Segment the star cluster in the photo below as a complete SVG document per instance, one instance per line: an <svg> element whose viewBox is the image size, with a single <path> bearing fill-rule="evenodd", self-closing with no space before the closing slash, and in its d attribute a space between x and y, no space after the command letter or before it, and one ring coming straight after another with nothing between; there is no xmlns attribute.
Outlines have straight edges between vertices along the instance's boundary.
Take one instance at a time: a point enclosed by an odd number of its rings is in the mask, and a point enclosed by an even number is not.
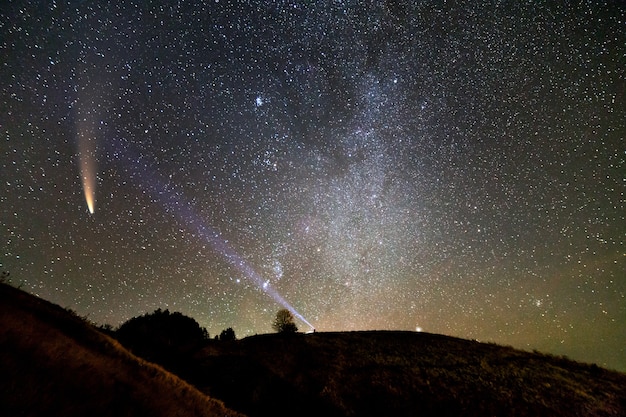
<svg viewBox="0 0 626 417"><path fill-rule="evenodd" d="M129 318L161 307L191 315L213 335L230 326L241 336L271 331L271 320L281 306L271 294L279 294L319 330L396 329L428 331L548 351L626 371L625 133L626 8L614 2L589 2L579 5L485 2L452 5L442 2L267 1L215 2L12 2L0 9L0 86L2 267L24 289L72 309L98 323L119 324ZM93 175L95 201L88 208L82 188Z"/></svg>

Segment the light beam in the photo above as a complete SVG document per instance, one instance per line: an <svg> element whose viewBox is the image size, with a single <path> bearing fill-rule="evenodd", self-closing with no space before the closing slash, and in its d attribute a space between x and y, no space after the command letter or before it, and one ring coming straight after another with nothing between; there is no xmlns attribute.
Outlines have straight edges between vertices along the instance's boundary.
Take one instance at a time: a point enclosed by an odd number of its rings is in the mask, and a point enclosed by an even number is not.
<svg viewBox="0 0 626 417"><path fill-rule="evenodd" d="M141 157L133 156L128 159L128 164L133 173L132 177L137 180L139 186L147 192L165 208L166 212L171 212L175 214L179 222L183 224L194 233L211 245L214 251L260 289L268 295L279 304L291 312L298 319L314 330L313 325L301 314L274 288L270 285L265 284L263 277L223 239L218 231L206 224L202 218L192 208L191 204L173 186L166 186L160 182L155 174L147 171L147 166L141 163ZM142 166L146 169L143 173L136 171L136 166ZM130 151L127 146L126 152ZM121 154L118 149L117 155Z"/></svg>

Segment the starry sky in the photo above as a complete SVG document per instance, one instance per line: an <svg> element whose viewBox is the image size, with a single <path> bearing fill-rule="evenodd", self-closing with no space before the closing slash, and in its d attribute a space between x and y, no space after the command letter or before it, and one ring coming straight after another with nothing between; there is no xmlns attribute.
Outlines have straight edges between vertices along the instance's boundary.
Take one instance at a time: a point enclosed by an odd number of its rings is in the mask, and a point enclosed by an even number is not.
<svg viewBox="0 0 626 417"><path fill-rule="evenodd" d="M299 330L333 331L371 329L421 330L545 351L626 371L626 105L626 6L618 1L565 4L514 1L426 2L362 1L61 2L9 1L0 6L0 263L16 285L99 323L117 324L160 307L192 316L213 335L231 326L239 337L269 332L277 310L287 305L297 313Z"/></svg>

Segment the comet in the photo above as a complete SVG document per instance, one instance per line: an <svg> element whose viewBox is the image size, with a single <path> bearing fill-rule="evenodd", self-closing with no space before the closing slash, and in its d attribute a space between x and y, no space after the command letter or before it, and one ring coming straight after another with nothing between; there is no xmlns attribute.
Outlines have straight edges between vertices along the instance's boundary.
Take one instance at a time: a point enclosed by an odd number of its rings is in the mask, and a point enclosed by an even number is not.
<svg viewBox="0 0 626 417"><path fill-rule="evenodd" d="M83 132L78 132L78 153L80 172L85 199L90 214L94 214L95 210L95 202L96 180L97 166L95 140L89 137Z"/></svg>

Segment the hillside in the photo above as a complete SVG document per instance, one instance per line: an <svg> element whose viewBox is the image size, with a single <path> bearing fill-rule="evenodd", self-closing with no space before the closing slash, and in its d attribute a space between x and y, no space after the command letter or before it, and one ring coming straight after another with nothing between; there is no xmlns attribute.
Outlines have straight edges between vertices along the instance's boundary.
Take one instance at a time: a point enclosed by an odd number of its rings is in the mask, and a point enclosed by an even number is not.
<svg viewBox="0 0 626 417"><path fill-rule="evenodd" d="M239 414L225 408L221 402L209 398L176 376L131 354L113 339L101 333L80 318L57 306L4 284L0 284L0 392L0 416L116 416L207 416L235 416Z"/></svg>
<svg viewBox="0 0 626 417"><path fill-rule="evenodd" d="M384 416L626 416L626 375L559 357L519 351L512 348L426 333L374 331L362 332L255 336L238 341L213 343L197 354L192 366L181 372L201 390L223 400L227 406L244 412L251 416L273 415Z"/></svg>
<svg viewBox="0 0 626 417"><path fill-rule="evenodd" d="M382 331L331 333L261 335L233 341L209 340L191 350L186 344L180 349L168 345L167 356L155 355L169 371L133 355L112 338L103 334L82 319L59 307L6 285L0 285L0 416L237 416L233 409L250 416L620 416L626 415L626 375L559 357L520 351L512 348L426 333ZM146 348L151 355L164 351L152 345ZM146 346L136 345L134 353L140 355Z"/></svg>

